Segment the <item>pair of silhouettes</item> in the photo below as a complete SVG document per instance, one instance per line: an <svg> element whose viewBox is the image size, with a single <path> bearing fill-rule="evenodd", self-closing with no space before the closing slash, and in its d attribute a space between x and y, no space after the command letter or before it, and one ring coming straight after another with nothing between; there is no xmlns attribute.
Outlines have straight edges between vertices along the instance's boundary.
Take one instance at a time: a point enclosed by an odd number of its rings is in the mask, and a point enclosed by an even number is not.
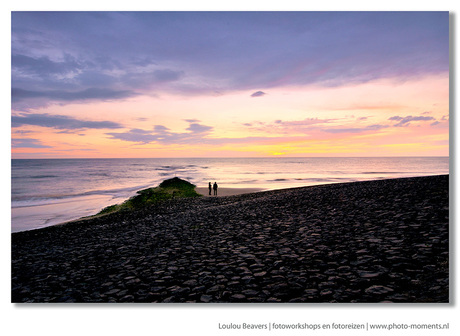
<svg viewBox="0 0 460 336"><path fill-rule="evenodd" d="M214 191L214 195L217 196L217 190L218 186L216 182L214 182L213 186L210 181L209 183L209 195L211 195L212 190Z"/></svg>

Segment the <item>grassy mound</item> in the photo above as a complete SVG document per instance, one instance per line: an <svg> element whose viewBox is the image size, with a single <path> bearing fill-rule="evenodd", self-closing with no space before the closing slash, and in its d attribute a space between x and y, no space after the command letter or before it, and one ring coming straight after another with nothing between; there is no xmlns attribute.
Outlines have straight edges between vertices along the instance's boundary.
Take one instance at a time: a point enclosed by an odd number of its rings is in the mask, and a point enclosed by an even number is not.
<svg viewBox="0 0 460 336"><path fill-rule="evenodd" d="M163 181L158 187L145 189L138 191L136 196L134 196L123 203L109 206L101 210L97 215L112 213L118 211L128 209L128 210L137 209L166 200L175 198L194 197L202 196L195 191L196 186L187 181L174 177L174 178Z"/></svg>
<svg viewBox="0 0 460 336"><path fill-rule="evenodd" d="M180 191L186 191L193 190L196 186L193 184L189 182L176 177L174 177L174 178L163 181L159 186L160 188L169 189L176 189Z"/></svg>

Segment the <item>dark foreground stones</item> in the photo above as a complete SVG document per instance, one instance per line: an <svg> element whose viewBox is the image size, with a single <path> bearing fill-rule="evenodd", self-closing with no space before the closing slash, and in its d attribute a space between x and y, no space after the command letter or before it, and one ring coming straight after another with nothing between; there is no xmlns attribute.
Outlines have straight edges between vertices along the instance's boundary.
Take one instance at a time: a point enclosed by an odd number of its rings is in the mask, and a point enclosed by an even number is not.
<svg viewBox="0 0 460 336"><path fill-rule="evenodd" d="M449 179L447 175L317 186L226 197L173 200L134 212L124 212L43 229L12 234L12 302L145 302L184 303L189 302L280 303L325 302L449 302L449 222L448 195Z"/></svg>

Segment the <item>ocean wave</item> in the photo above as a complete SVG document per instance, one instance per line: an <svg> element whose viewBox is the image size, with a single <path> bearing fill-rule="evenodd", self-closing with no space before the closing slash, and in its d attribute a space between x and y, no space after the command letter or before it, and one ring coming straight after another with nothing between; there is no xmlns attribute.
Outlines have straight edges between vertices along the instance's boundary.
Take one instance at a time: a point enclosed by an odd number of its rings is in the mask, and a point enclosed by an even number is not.
<svg viewBox="0 0 460 336"><path fill-rule="evenodd" d="M331 177L329 178L295 178L296 181L304 181L319 182L338 181L348 181L352 178L346 177Z"/></svg>
<svg viewBox="0 0 460 336"><path fill-rule="evenodd" d="M414 174L417 172L402 172L388 171L376 172L370 171L368 172L361 172L361 174L366 174L364 175L370 174L368 175L379 174Z"/></svg>
<svg viewBox="0 0 460 336"><path fill-rule="evenodd" d="M31 198L20 200L12 200L11 203L11 208L23 208L28 207L43 206L47 205L63 203L70 200L72 198L68 197L64 197L60 198L59 197L55 197L53 198Z"/></svg>
<svg viewBox="0 0 460 336"><path fill-rule="evenodd" d="M162 166L155 168L155 170L164 171L172 171L183 170L187 167L183 166L172 166L164 165L166 166Z"/></svg>
<svg viewBox="0 0 460 336"><path fill-rule="evenodd" d="M187 165L163 165L155 168L152 170L163 171L189 171L199 169L206 169L210 168L206 166L201 167L197 165L191 164Z"/></svg>
<svg viewBox="0 0 460 336"><path fill-rule="evenodd" d="M229 183L233 184L256 184L262 181L258 180L240 180L242 181L232 182Z"/></svg>
<svg viewBox="0 0 460 336"><path fill-rule="evenodd" d="M80 198L95 196L109 196L115 199L125 198L126 199L135 195L137 191L148 188L153 186L153 184L146 185L139 185L128 187L110 189L102 190L104 189L97 190L93 190L79 193L69 194L38 195L34 195L12 196L11 203L11 207L14 208L40 206L63 203L73 201Z"/></svg>

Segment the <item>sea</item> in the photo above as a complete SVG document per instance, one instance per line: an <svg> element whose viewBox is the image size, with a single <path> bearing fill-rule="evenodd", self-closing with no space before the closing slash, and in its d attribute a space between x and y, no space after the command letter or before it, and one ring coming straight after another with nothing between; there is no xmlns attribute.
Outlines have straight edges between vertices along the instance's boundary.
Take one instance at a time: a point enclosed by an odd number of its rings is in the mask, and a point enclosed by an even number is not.
<svg viewBox="0 0 460 336"><path fill-rule="evenodd" d="M182 158L108 159L11 159L11 231L15 232L35 229L58 224L95 214L108 205L118 204L135 195L138 190L158 186L163 180L175 177L184 179L200 187L207 187L209 182L217 182L220 188L258 188L268 190L336 183L396 178L449 174L449 157L414 157L336 158L298 158L275 157L271 158Z"/></svg>

